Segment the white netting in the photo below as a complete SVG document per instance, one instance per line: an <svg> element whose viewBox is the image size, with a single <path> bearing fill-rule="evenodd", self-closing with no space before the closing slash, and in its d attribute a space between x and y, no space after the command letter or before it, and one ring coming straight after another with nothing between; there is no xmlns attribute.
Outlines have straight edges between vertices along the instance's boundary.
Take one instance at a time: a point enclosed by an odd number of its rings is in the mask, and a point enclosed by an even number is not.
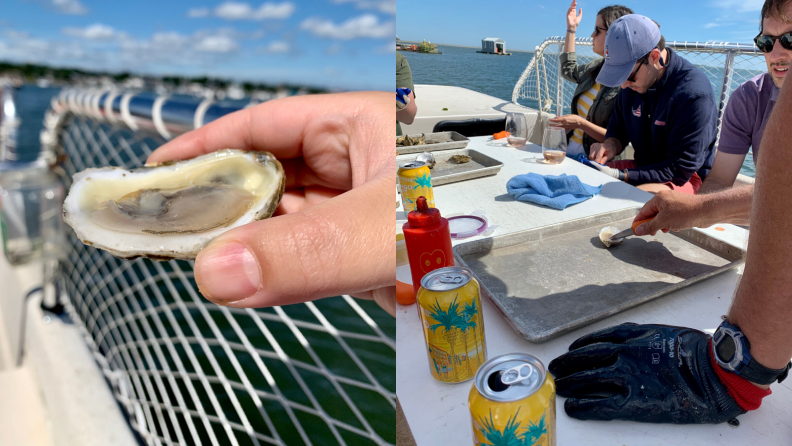
<svg viewBox="0 0 792 446"><path fill-rule="evenodd" d="M721 114L730 95L736 87L755 76L767 71L765 60L761 53L751 44L668 42L666 46L673 49L676 53L701 69L708 77L712 85L720 109L718 124L719 131ZM515 86L512 100L525 99L540 102L542 110L555 114L568 114L576 85L562 78L559 69L559 56L563 49L563 38L553 37L547 39L538 47L534 57ZM592 51L592 38L577 38L575 44L578 64L588 63L600 57ZM724 76L727 71L730 75Z"/></svg>
<svg viewBox="0 0 792 446"><path fill-rule="evenodd" d="M124 261L82 243L71 232L68 260L64 262L68 313L82 328L86 339L135 430L146 445L336 445L394 444L395 440L395 321L374 303L341 296L305 304L259 309L236 309L217 306L200 297L193 275L193 261L152 262L146 259ZM59 144L68 156L64 167L69 177L86 168L106 166L139 167L151 151L163 142L159 136L140 134L69 114L58 134Z"/></svg>

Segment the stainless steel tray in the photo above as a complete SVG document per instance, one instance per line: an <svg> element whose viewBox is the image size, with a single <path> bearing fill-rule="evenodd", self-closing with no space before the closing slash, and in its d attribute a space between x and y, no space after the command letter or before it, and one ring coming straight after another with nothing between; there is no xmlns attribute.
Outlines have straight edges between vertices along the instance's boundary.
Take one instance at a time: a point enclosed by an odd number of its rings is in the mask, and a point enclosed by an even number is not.
<svg viewBox="0 0 792 446"><path fill-rule="evenodd" d="M538 343L550 340L576 329L706 279L740 265L745 253L742 249L713 238L699 231L689 230L666 234L660 232L656 236L628 237L622 244L606 249L599 239L599 230L609 224L622 229L629 227L639 208L633 208L598 215L568 222L461 244L453 248L458 265L469 267L481 285L481 290L497 307L515 331L529 341Z"/></svg>
<svg viewBox="0 0 792 446"><path fill-rule="evenodd" d="M503 163L478 151L470 149L464 149L460 150L446 151L433 154L437 163L431 170L431 180L432 186L438 186L455 182L488 176L496 175L503 166ZM451 161L447 161L454 155L467 155L472 157L470 162L461 164ZM404 161L414 160L418 154L410 154L412 155L397 156L397 163Z"/></svg>
<svg viewBox="0 0 792 446"><path fill-rule="evenodd" d="M469 139L455 131L448 131L444 132L419 134L414 134L408 135L412 138L425 135L425 142L428 143L424 145L401 147L397 147L397 155L437 151L463 148L467 146Z"/></svg>

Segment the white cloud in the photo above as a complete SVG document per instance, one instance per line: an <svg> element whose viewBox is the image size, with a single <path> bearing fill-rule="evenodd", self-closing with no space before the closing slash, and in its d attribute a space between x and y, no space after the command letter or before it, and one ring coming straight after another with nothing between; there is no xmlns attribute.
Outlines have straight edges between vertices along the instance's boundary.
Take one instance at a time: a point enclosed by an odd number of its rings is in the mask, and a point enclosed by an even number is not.
<svg viewBox="0 0 792 446"><path fill-rule="evenodd" d="M218 35L216 36L209 36L205 37L198 42L195 47L199 51L215 53L229 53L237 50L238 46L236 42L231 38L227 36Z"/></svg>
<svg viewBox="0 0 792 446"><path fill-rule="evenodd" d="M290 51L291 47L289 43L282 41L274 41L265 47L261 49L261 52L273 54L278 53L285 53Z"/></svg>
<svg viewBox="0 0 792 446"><path fill-rule="evenodd" d="M87 14L88 10L79 0L52 0L52 5L62 13L72 15L82 15Z"/></svg>
<svg viewBox="0 0 792 446"><path fill-rule="evenodd" d="M65 28L62 30L63 34L71 36L84 38L89 40L100 41L109 41L118 36L117 32L111 27L97 23L84 28Z"/></svg>
<svg viewBox="0 0 792 446"><path fill-rule="evenodd" d="M209 8L192 8L187 11L187 16L191 18L197 18L208 17L210 13L210 12Z"/></svg>
<svg viewBox="0 0 792 446"><path fill-rule="evenodd" d="M258 9L254 9L250 4L231 1L228 1L218 6L214 11L214 16L230 20L253 20L276 19L284 19L288 18L292 15L296 8L294 4L290 2L275 3L269 2L263 3Z"/></svg>
<svg viewBox="0 0 792 446"><path fill-rule="evenodd" d="M702 26L706 29L712 28L715 27L721 26L722 25L717 23L711 22L704 25Z"/></svg>
<svg viewBox="0 0 792 446"><path fill-rule="evenodd" d="M358 9L373 9L385 13L395 15L396 13L396 0L332 0L336 4L354 3Z"/></svg>
<svg viewBox="0 0 792 446"><path fill-rule="evenodd" d="M765 0L718 0L710 2L713 6L732 11L743 12L757 12L761 10Z"/></svg>
<svg viewBox="0 0 792 446"><path fill-rule="evenodd" d="M359 38L393 38L395 35L395 26L394 22L380 23L377 17L371 14L367 14L352 18L340 24L336 24L329 20L325 20L318 18L310 18L306 19L300 24L300 28L320 37L339 39L345 40Z"/></svg>

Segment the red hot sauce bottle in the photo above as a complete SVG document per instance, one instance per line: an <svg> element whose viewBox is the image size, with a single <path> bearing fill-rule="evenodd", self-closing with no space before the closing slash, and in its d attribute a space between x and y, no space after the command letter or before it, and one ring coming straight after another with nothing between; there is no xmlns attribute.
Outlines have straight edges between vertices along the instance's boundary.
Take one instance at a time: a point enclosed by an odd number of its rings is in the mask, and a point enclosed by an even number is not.
<svg viewBox="0 0 792 446"><path fill-rule="evenodd" d="M442 217L439 210L435 208L429 208L425 197L421 196L416 199L416 209L408 214L408 222L403 225L403 230L409 261L413 285L416 295L421 286L421 280L425 274L437 269L454 265L454 261L448 220Z"/></svg>

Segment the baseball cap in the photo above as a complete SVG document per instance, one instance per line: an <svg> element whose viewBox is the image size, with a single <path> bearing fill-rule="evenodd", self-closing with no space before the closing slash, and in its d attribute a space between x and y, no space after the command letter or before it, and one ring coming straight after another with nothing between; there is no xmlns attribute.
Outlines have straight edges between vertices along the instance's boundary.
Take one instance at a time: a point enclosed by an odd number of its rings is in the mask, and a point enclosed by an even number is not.
<svg viewBox="0 0 792 446"><path fill-rule="evenodd" d="M605 62L597 77L596 81L608 87L618 87L628 79L637 61L655 48L659 43L661 36L658 26L649 18L639 14L629 14L621 17L612 23L607 32L605 44Z"/></svg>

